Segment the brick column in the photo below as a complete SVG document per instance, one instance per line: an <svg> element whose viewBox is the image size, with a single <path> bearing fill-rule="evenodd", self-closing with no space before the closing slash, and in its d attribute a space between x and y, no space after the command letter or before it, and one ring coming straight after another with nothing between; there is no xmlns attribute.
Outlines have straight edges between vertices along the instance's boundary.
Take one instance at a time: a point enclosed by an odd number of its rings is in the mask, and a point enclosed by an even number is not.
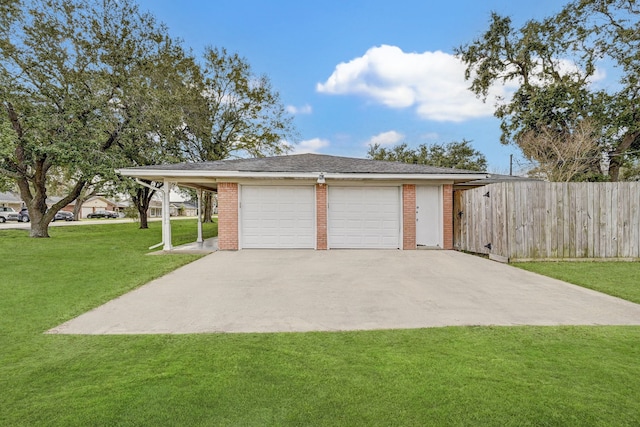
<svg viewBox="0 0 640 427"><path fill-rule="evenodd" d="M220 250L238 250L239 245L238 240L238 183L222 182L218 184L218 245Z"/></svg>
<svg viewBox="0 0 640 427"><path fill-rule="evenodd" d="M321 250L327 250L327 188L325 184L316 184L316 224L317 228L316 243L316 249Z"/></svg>
<svg viewBox="0 0 640 427"><path fill-rule="evenodd" d="M445 184L443 187L443 249L450 250L454 248L453 241L453 184Z"/></svg>
<svg viewBox="0 0 640 427"><path fill-rule="evenodd" d="M402 249L407 250L413 250L417 249L416 240L416 186L412 184L404 184L402 188L403 222L403 240Z"/></svg>

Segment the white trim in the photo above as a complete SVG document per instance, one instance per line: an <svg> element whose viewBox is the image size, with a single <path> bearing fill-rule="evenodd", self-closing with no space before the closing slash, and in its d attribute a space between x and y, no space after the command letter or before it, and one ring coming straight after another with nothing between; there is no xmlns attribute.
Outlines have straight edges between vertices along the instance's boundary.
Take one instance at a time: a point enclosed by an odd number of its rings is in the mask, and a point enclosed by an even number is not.
<svg viewBox="0 0 640 427"><path fill-rule="evenodd" d="M399 185L399 214L400 218L399 225L399 250L404 250L404 185Z"/></svg>
<svg viewBox="0 0 640 427"><path fill-rule="evenodd" d="M318 208L317 204L318 200L318 193L317 195L318 186L314 184L313 189L313 194L314 192L313 198L314 198L313 202L314 208L313 206L314 234L314 250L318 250ZM319 184L322 185L327 185L325 184ZM326 214L325 217L326 219Z"/></svg>
<svg viewBox="0 0 640 427"><path fill-rule="evenodd" d="M267 179L271 178L280 179L311 179L316 180L321 172L255 172L233 171L179 170L151 170L129 169L119 169L115 171L123 176L140 177L161 177L165 179L184 178L254 178ZM453 174L441 173L437 174L421 173L388 173L330 173L324 172L325 180L404 180L454 180L458 179L467 180L477 180L490 177L490 174ZM324 184L330 184L328 181Z"/></svg>
<svg viewBox="0 0 640 427"><path fill-rule="evenodd" d="M196 209L198 217L197 226L197 238L196 242L201 244L203 243L202 224L202 216L203 216L201 211L202 203L202 192L201 188L196 190L197 194L197 209Z"/></svg>
<svg viewBox="0 0 640 427"><path fill-rule="evenodd" d="M171 182L165 178L164 182L163 189L162 219L163 229L163 243L164 241L163 250L166 251L172 251L171 233L170 208L170 198Z"/></svg>
<svg viewBox="0 0 640 427"><path fill-rule="evenodd" d="M237 185L237 227L236 225L237 230L237 234L238 250L243 250L243 232L242 234L243 212L241 203L242 197L242 185L238 184Z"/></svg>

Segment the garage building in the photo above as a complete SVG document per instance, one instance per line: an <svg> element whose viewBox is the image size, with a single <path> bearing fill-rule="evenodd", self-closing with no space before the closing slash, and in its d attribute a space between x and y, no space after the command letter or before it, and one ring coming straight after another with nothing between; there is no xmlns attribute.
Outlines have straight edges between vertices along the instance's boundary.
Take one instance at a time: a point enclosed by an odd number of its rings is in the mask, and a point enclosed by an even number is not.
<svg viewBox="0 0 640 427"><path fill-rule="evenodd" d="M231 250L261 248L332 249L415 249L419 247L449 249L453 248L453 185L488 177L486 173L437 167L315 154L295 155L140 167L119 170L122 175L165 183L165 188L176 185L217 192L218 196L219 234L218 245L221 250ZM170 234L170 223L167 217L168 232L163 226L163 234Z"/></svg>

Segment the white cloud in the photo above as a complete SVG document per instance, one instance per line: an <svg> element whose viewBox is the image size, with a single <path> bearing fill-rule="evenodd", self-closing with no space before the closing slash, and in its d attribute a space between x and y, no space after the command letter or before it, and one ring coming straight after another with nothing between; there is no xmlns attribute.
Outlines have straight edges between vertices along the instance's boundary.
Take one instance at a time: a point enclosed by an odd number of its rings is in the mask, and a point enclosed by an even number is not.
<svg viewBox="0 0 640 427"><path fill-rule="evenodd" d="M391 130L391 131L384 132L374 136L366 142L366 145L371 145L378 144L382 146L394 145L399 142L404 138L404 134Z"/></svg>
<svg viewBox="0 0 640 427"><path fill-rule="evenodd" d="M470 83L464 80L465 65L453 55L439 51L419 53L407 53L394 46L384 45L370 49L362 56L345 63L338 64L333 73L324 83L318 83L316 87L318 92L330 94L351 94L360 95L391 108L414 108L420 117L431 120L460 122L467 119L493 115L493 106L478 99L467 89ZM508 96L504 87L497 87L492 90L491 96Z"/></svg>
<svg viewBox="0 0 640 427"><path fill-rule="evenodd" d="M481 101L468 88L471 82L464 79L465 65L455 56L441 51L417 53L408 53L395 46L382 45L370 49L362 56L337 65L334 71L326 81L316 85L316 90L321 93L340 95L359 95L391 108L413 108L420 117L430 120L460 122L468 119L492 116L496 100L508 100L519 85L515 80L503 85L497 84L490 88L486 103ZM573 61L566 59L560 59L557 64L562 73L582 73ZM589 80L593 83L605 79L606 73L599 68Z"/></svg>
<svg viewBox="0 0 640 427"><path fill-rule="evenodd" d="M293 154L316 153L322 149L328 147L331 143L327 140L319 138L312 138L314 139L306 140L302 141L294 145L290 145L293 149Z"/></svg>
<svg viewBox="0 0 640 427"><path fill-rule="evenodd" d="M286 111L291 114L297 115L298 114L310 114L312 113L312 109L311 105L307 104L303 105L305 106L298 107L291 105L287 105L286 107Z"/></svg>

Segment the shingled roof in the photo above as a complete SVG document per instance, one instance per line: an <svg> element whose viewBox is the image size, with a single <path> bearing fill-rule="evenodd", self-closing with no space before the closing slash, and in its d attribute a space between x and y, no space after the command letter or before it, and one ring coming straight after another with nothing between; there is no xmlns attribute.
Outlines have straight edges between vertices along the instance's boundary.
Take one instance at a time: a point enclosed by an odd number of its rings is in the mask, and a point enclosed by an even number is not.
<svg viewBox="0 0 640 427"><path fill-rule="evenodd" d="M334 156L318 154L299 154L292 155L257 158L226 160L206 162L170 164L132 168L132 170L183 171L212 171L267 172L318 172L348 174L350 173L395 174L480 174L484 172L446 168L423 165Z"/></svg>

